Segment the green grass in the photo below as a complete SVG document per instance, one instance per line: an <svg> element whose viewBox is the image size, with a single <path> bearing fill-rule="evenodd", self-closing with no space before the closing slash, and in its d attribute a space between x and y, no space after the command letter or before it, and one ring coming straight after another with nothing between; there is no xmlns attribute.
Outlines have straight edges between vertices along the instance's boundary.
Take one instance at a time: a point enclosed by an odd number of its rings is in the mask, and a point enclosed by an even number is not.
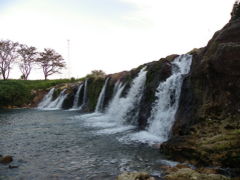
<svg viewBox="0 0 240 180"><path fill-rule="evenodd" d="M55 80L7 80L0 80L0 107L13 106L21 106L25 104L27 104L32 100L33 96L31 93L33 91L31 90L46 89L56 85L64 83L69 83L79 81L79 79L75 80L76 79L69 80L71 79L59 79Z"/></svg>

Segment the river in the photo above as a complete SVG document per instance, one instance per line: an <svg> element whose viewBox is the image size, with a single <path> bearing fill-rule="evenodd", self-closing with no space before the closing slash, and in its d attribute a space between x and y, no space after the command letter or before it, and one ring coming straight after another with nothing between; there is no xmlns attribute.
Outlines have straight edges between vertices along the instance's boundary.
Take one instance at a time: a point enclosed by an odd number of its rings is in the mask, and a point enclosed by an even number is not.
<svg viewBox="0 0 240 180"><path fill-rule="evenodd" d="M11 164L19 167L10 170L7 165L0 165L0 179L69 179L92 180L112 180L120 173L126 171L145 171L156 176L161 176L160 165L170 163L164 160L163 156L159 153L159 149L144 143L136 142L127 142L119 140L127 134L133 133L138 130L134 129L125 130L113 133L99 133L103 127L86 126L86 121L79 116L79 112L73 111L44 111L32 109L18 109L14 110L0 110L0 155L12 155L14 160Z"/></svg>

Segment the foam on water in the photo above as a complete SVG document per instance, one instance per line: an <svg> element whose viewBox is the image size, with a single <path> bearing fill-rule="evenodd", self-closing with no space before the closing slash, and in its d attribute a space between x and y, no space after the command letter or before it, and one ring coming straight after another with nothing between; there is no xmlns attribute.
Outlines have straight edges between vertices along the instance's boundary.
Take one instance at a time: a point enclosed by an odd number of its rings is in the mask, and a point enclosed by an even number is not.
<svg viewBox="0 0 240 180"><path fill-rule="evenodd" d="M131 130L135 128L135 126L131 126L131 125L129 126L125 126L113 127L100 130L95 133L100 134L113 134L120 133L126 131Z"/></svg>
<svg viewBox="0 0 240 180"><path fill-rule="evenodd" d="M131 144L132 142L136 142L145 143L150 145L154 145L155 144L160 142L158 141L161 141L159 137L160 136L157 136L148 132L149 131L139 131L141 132L131 133L120 138L119 137L119 141L125 144Z"/></svg>

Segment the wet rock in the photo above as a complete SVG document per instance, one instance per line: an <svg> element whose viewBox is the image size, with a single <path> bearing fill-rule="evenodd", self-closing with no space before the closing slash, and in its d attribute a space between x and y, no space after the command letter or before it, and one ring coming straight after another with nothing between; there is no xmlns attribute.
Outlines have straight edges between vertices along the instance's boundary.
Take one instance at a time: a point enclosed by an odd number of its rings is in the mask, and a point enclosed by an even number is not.
<svg viewBox="0 0 240 180"><path fill-rule="evenodd" d="M12 156L7 155L7 156L0 157L0 163L4 164L8 164L12 162L13 160Z"/></svg>
<svg viewBox="0 0 240 180"><path fill-rule="evenodd" d="M201 167L201 168L196 169L197 172L207 174L217 174L218 172L218 170L213 168L205 168Z"/></svg>
<svg viewBox="0 0 240 180"><path fill-rule="evenodd" d="M117 180L155 180L155 178L150 176L148 173L142 172L126 172L124 173L123 173L117 177Z"/></svg>
<svg viewBox="0 0 240 180"><path fill-rule="evenodd" d="M9 164L9 169L19 168L17 167L19 166L10 165Z"/></svg>
<svg viewBox="0 0 240 180"><path fill-rule="evenodd" d="M165 180L229 180L231 179L227 177L222 175L216 174L202 174L196 171L189 168L184 168L180 169L175 172L169 174L164 177Z"/></svg>

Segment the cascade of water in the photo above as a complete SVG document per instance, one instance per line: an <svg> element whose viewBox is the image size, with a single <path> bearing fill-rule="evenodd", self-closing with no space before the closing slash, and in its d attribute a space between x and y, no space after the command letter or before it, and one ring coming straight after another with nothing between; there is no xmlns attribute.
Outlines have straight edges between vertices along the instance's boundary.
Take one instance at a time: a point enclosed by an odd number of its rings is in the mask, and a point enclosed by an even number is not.
<svg viewBox="0 0 240 180"><path fill-rule="evenodd" d="M103 109L104 101L105 97L105 93L106 89L109 79L108 77L105 81L104 85L99 95L97 103L95 110L95 112L101 112Z"/></svg>
<svg viewBox="0 0 240 180"><path fill-rule="evenodd" d="M181 91L182 84L184 76L185 75L189 73L190 68L192 60L192 56L185 54L187 55L182 55L178 57L171 63L172 65L172 75L163 82L159 84L156 94L157 99L154 104L154 107L152 108L151 115L148 120L149 124L149 126L147 129L148 132L159 137L160 138L160 142L162 142L166 141L169 137L170 132L175 119L175 115L178 108L179 103L179 99Z"/></svg>
<svg viewBox="0 0 240 180"><path fill-rule="evenodd" d="M134 116L130 113L137 107L138 107L142 96L146 79L147 70L146 72L144 67L138 74L138 75L133 81L128 93L127 93L126 97L121 97L121 94L125 86L122 86L121 83L118 85L118 90L117 90L115 95L108 108L106 114L111 116L111 117L119 122L123 123L127 121L125 120L131 119L131 122L135 121Z"/></svg>
<svg viewBox="0 0 240 180"><path fill-rule="evenodd" d="M115 93L112 99L107 108L106 114L112 117L114 117L115 113L119 110L116 108L119 108L118 103L119 105L121 95L125 87L125 85L121 85L123 84L119 82L118 84L118 81L115 85Z"/></svg>
<svg viewBox="0 0 240 180"><path fill-rule="evenodd" d="M133 80L130 88L126 96L125 97L121 97L121 95L125 87L126 86L119 82L116 83L115 88L115 94L109 104L107 108L105 113L99 113L97 112L89 114L81 115L81 119L85 121L85 125L95 127L100 127L105 129L99 131L98 133L103 134L101 133L107 134L113 134L129 130L135 128L134 124L137 119L136 117L137 113L136 109L138 109L139 105L143 92L146 79L146 75L147 73L144 68L138 73L137 77Z"/></svg>
<svg viewBox="0 0 240 180"><path fill-rule="evenodd" d="M77 109L79 106L79 96L83 86L83 84L80 84L76 93L74 97L74 99L72 109Z"/></svg>
<svg viewBox="0 0 240 180"><path fill-rule="evenodd" d="M44 97L42 101L38 104L38 108L41 109L46 107L51 103L54 91L55 91L55 88L52 88Z"/></svg>
<svg viewBox="0 0 240 180"><path fill-rule="evenodd" d="M58 97L47 106L46 108L51 109L58 109L62 108L62 105L64 101L68 95L68 94L65 93L66 89L62 90Z"/></svg>
<svg viewBox="0 0 240 180"><path fill-rule="evenodd" d="M86 104L87 102L87 87L88 79L86 79L84 83L84 89L83 102L82 106Z"/></svg>
<svg viewBox="0 0 240 180"><path fill-rule="evenodd" d="M116 93L122 84L119 80L115 83L113 91L113 95L114 97Z"/></svg>

